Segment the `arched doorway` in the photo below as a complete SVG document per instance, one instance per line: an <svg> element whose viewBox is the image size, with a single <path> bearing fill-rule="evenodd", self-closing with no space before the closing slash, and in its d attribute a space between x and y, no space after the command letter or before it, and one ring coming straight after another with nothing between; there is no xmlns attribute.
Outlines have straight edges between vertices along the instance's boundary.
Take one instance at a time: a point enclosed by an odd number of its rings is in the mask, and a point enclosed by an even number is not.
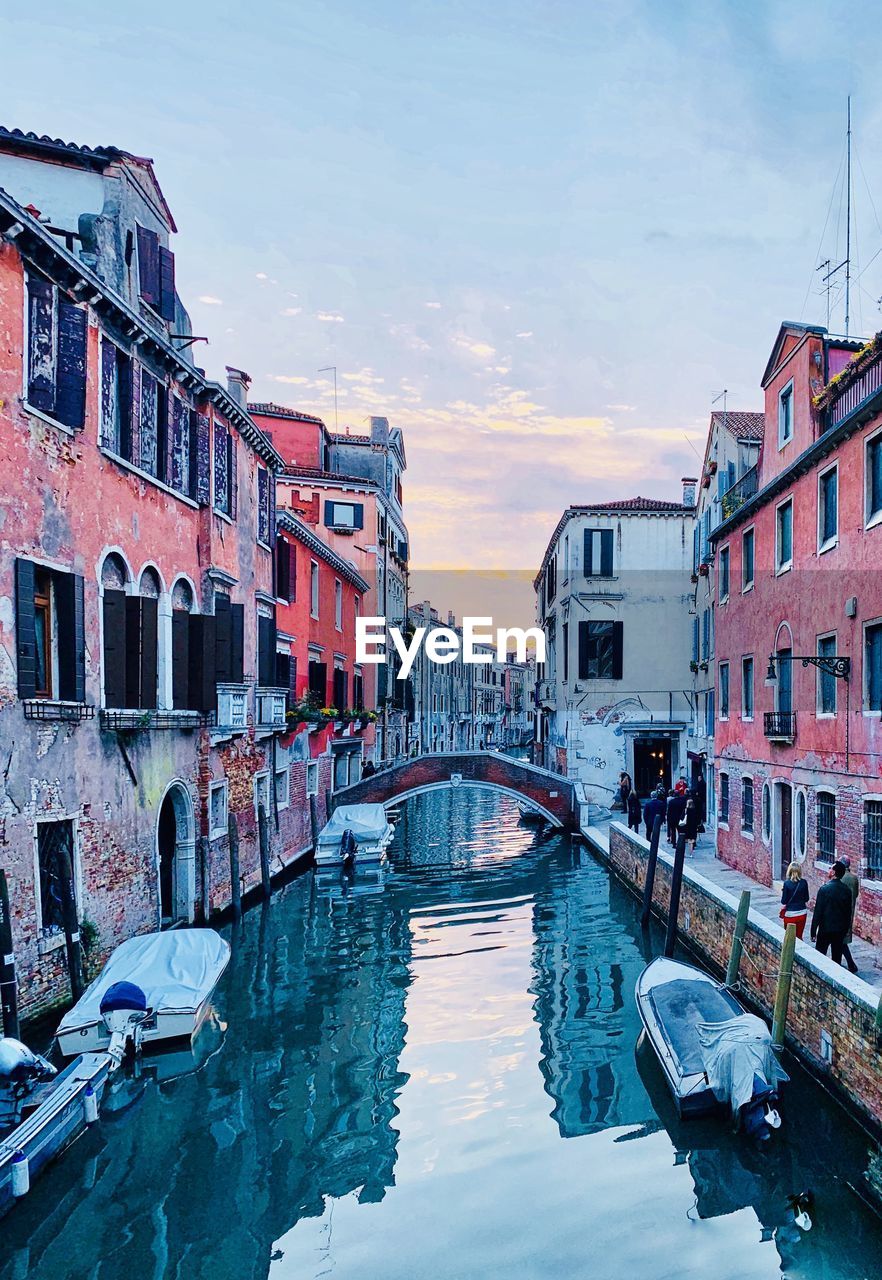
<svg viewBox="0 0 882 1280"><path fill-rule="evenodd" d="M173 782L167 789L161 803L157 823L156 841L160 927L167 928L183 922L191 923L194 919L195 903L195 828L191 797L183 782Z"/></svg>

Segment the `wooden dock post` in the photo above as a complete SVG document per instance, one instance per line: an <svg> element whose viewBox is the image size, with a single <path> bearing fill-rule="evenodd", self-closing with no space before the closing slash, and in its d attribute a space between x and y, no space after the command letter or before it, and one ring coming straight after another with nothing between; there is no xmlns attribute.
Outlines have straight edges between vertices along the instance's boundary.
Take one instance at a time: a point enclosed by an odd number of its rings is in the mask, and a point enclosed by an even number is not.
<svg viewBox="0 0 882 1280"><path fill-rule="evenodd" d="M746 930L750 908L751 894L749 890L743 890L741 894L738 908L725 981L727 987L733 986L738 979L740 964L743 948L743 941Z"/></svg>
<svg viewBox="0 0 882 1280"><path fill-rule="evenodd" d="M648 855L641 921L641 926L645 928L649 924L653 899L654 883L657 865L659 843L663 820L663 815L657 814L654 820L650 840L650 847Z"/></svg>
<svg viewBox="0 0 882 1280"><path fill-rule="evenodd" d="M0 870L0 1002L2 1013L3 1035L17 1039L20 1038L17 985L7 881L5 870Z"/></svg>
<svg viewBox="0 0 882 1280"><path fill-rule="evenodd" d="M681 830L678 834L671 882L669 911L664 952L664 957L673 957L677 934L677 925L686 847L686 832Z"/></svg>
<svg viewBox="0 0 882 1280"><path fill-rule="evenodd" d="M80 938L72 863L70 853L66 846L60 845L57 850L56 861L58 877L58 884L66 946L69 978L72 998L75 1003L83 993L85 985L82 961L82 950Z"/></svg>
<svg viewBox="0 0 882 1280"><path fill-rule="evenodd" d="M772 1029L772 1041L775 1046L783 1046L785 1039L785 1029L789 1000L796 943L796 932L795 925L787 924L784 941L782 946L780 964L776 990Z"/></svg>
<svg viewBox="0 0 882 1280"><path fill-rule="evenodd" d="M237 916L241 914L241 887L239 863L239 836L237 815L231 812L228 816L228 834L231 888L231 904L233 912Z"/></svg>
<svg viewBox="0 0 882 1280"><path fill-rule="evenodd" d="M258 806L258 831L262 889L263 895L267 898L271 896L271 883L268 824L265 806L261 802Z"/></svg>

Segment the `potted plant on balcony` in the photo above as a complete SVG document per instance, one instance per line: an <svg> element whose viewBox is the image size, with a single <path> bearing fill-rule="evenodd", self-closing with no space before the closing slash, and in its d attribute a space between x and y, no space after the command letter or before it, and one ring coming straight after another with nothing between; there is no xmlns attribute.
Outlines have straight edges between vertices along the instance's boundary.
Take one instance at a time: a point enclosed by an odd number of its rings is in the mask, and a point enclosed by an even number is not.
<svg viewBox="0 0 882 1280"><path fill-rule="evenodd" d="M699 670L699 664L697 660L691 660L689 665L691 674L697 674Z"/></svg>

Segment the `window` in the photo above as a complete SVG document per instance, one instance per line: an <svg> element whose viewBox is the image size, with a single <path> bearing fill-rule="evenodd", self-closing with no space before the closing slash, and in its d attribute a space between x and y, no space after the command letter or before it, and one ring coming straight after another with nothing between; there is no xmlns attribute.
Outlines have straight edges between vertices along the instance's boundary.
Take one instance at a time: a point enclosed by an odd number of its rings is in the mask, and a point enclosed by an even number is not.
<svg viewBox="0 0 882 1280"><path fill-rule="evenodd" d="M719 820L721 824L728 824L729 818L729 775L726 773L721 773L719 778L720 784L719 809Z"/></svg>
<svg viewBox="0 0 882 1280"><path fill-rule="evenodd" d="M792 542L793 532L793 503L790 499L777 508L776 519L776 568L778 572L782 572L790 568L792 564L793 546Z"/></svg>
<svg viewBox="0 0 882 1280"><path fill-rule="evenodd" d="M74 830L72 820L37 823L37 851L39 871L39 924L43 937L49 937L61 933L64 928L64 900L74 879Z"/></svg>
<svg viewBox="0 0 882 1280"><path fill-rule="evenodd" d="M874 712L882 712L882 621L865 626L864 641L864 689L865 709Z"/></svg>
<svg viewBox="0 0 882 1280"><path fill-rule="evenodd" d="M776 665L777 679L775 696L776 700L776 711L783 713L792 713L792 648L779 648L776 652Z"/></svg>
<svg viewBox="0 0 882 1280"><path fill-rule="evenodd" d="M281 534L276 537L276 597L286 602L293 602L296 598L296 546L285 539Z"/></svg>
<svg viewBox="0 0 882 1280"><path fill-rule="evenodd" d="M306 791L307 797L317 796L319 787L319 766L317 762L308 762L306 768Z"/></svg>
<svg viewBox="0 0 882 1280"><path fill-rule="evenodd" d="M754 830L754 791L752 778L745 776L742 780L742 815L741 826L743 832L752 834Z"/></svg>
<svg viewBox="0 0 882 1280"><path fill-rule="evenodd" d="M257 467L258 517L257 537L259 542L266 547L270 549L274 531L275 517L274 480L267 469L263 467Z"/></svg>
<svg viewBox="0 0 882 1280"><path fill-rule="evenodd" d="M289 766L286 765L275 770L275 801L277 810L281 810L287 808L289 804Z"/></svg>
<svg viewBox="0 0 882 1280"><path fill-rule="evenodd" d="M258 687L266 689L276 687L277 671L277 630L274 615L267 613L258 612L257 623L257 657L258 661L257 680Z"/></svg>
<svg viewBox="0 0 882 1280"><path fill-rule="evenodd" d="M63 425L76 429L84 425L85 405L87 312L76 305L44 277L29 272L27 279L27 309L26 398L29 406L54 418Z"/></svg>
<svg viewBox="0 0 882 1280"><path fill-rule="evenodd" d="M319 566L317 562L311 560L310 565L310 614L313 619L319 619Z"/></svg>
<svg viewBox="0 0 882 1280"><path fill-rule="evenodd" d="M568 622L564 622L561 627L562 637L562 672L564 684L568 681L569 669L569 626Z"/></svg>
<svg viewBox="0 0 882 1280"><path fill-rule="evenodd" d="M623 624L619 622L597 621L579 621L578 679L622 679L623 669Z"/></svg>
<svg viewBox="0 0 882 1280"><path fill-rule="evenodd" d="M613 575L614 530L610 529L585 529L584 534L584 576L589 577L609 577Z"/></svg>
<svg viewBox="0 0 882 1280"><path fill-rule="evenodd" d="M313 702L319 707L327 705L327 664L315 658L311 654L308 665L308 689ZM380 671L386 671L381 666Z"/></svg>
<svg viewBox="0 0 882 1280"><path fill-rule="evenodd" d="M554 600L556 592L556 562L553 556L548 563L546 570L545 584L546 598L546 605L550 605Z"/></svg>
<svg viewBox="0 0 882 1280"><path fill-rule="evenodd" d="M364 679L362 669L356 668L353 675L352 709L357 710L364 710Z"/></svg>
<svg viewBox="0 0 882 1280"><path fill-rule="evenodd" d="M867 441L866 446L865 467L866 505L866 520L868 524L882 517L882 432Z"/></svg>
<svg viewBox="0 0 882 1280"><path fill-rule="evenodd" d="M261 772L254 775L254 801L255 813L259 814L260 807L262 806L265 814L269 812L269 774L266 772Z"/></svg>
<svg viewBox="0 0 882 1280"><path fill-rule="evenodd" d="M833 466L820 474L818 482L818 551L828 550L835 545L838 539L838 466Z"/></svg>
<svg viewBox="0 0 882 1280"><path fill-rule="evenodd" d="M762 836L767 842L771 835L771 790L768 783L764 783L762 791Z"/></svg>
<svg viewBox="0 0 882 1280"><path fill-rule="evenodd" d="M875 880L882 880L882 800L871 799L864 802L864 846L865 876Z"/></svg>
<svg viewBox="0 0 882 1280"><path fill-rule="evenodd" d="M826 716L835 716L837 709L837 680L833 674L819 669L817 673L817 710L819 715ZM830 658L836 655L837 639L835 634L819 637L817 641L817 657Z"/></svg>
<svg viewBox="0 0 882 1280"><path fill-rule="evenodd" d="M719 664L719 708L721 720L727 720L729 716L729 665L727 662Z"/></svg>
<svg viewBox="0 0 882 1280"><path fill-rule="evenodd" d="M779 448L783 447L793 437L793 383L792 381L780 392L778 404L778 440Z"/></svg>
<svg viewBox="0 0 882 1280"><path fill-rule="evenodd" d="M137 462L137 451L134 447L137 436L134 430L133 377L133 364L131 358L107 337L102 335L101 342L100 405L100 445L129 461Z"/></svg>
<svg viewBox="0 0 882 1280"><path fill-rule="evenodd" d="M214 447L213 451L214 471L214 508L234 520L237 516L237 495L238 491L237 470L237 451L235 434L216 418L214 424Z"/></svg>
<svg viewBox="0 0 882 1280"><path fill-rule="evenodd" d="M696 664L698 663L700 654L700 623L698 615L693 618L692 639L692 661Z"/></svg>
<svg viewBox="0 0 882 1280"><path fill-rule="evenodd" d="M333 673L333 705L340 713L348 708L348 673L341 667L335 666Z"/></svg>
<svg viewBox="0 0 882 1280"><path fill-rule="evenodd" d="M142 299L165 320L173 321L175 313L175 285L174 254L160 243L158 233L138 225L137 234L139 292Z"/></svg>
<svg viewBox="0 0 882 1280"><path fill-rule="evenodd" d="M702 616L702 627L701 656L703 661L708 662L710 654L710 609L704 609Z"/></svg>
<svg viewBox="0 0 882 1280"><path fill-rule="evenodd" d="M210 838L217 838L227 834L228 821L227 810L227 785L225 781L210 784L209 798Z"/></svg>
<svg viewBox="0 0 882 1280"><path fill-rule="evenodd" d="M729 596L730 562L730 554L728 546L720 549L719 560L719 593L721 602L725 601Z"/></svg>
<svg viewBox="0 0 882 1280"><path fill-rule="evenodd" d="M343 592L341 580L335 580L335 629L342 632L343 626Z"/></svg>
<svg viewBox="0 0 882 1280"><path fill-rule="evenodd" d="M806 847L807 813L807 806L806 793L800 789L796 794L796 814L795 831L796 855L800 860L805 857Z"/></svg>
<svg viewBox="0 0 882 1280"><path fill-rule="evenodd" d="M709 689L706 694L705 713L705 731L707 737L713 737L715 726L715 690Z"/></svg>
<svg viewBox="0 0 882 1280"><path fill-rule="evenodd" d="M326 500L324 508L324 522L326 527L337 529L359 530L363 528L364 520L363 516L364 508L362 503L349 503Z"/></svg>
<svg viewBox="0 0 882 1280"><path fill-rule="evenodd" d="M15 564L15 602L18 694L21 699L43 698L83 703L85 699L84 582L81 576L43 568L26 559L16 559Z"/></svg>
<svg viewBox="0 0 882 1280"><path fill-rule="evenodd" d="M742 720L752 720L754 715L754 658L750 656L742 658Z"/></svg>
<svg viewBox="0 0 882 1280"><path fill-rule="evenodd" d="M833 861L835 856L836 814L836 803L834 793L820 790L817 794L817 850L819 859L825 861Z"/></svg>
<svg viewBox="0 0 882 1280"><path fill-rule="evenodd" d="M751 528L742 535L742 591L750 590L754 586L755 566L755 530Z"/></svg>

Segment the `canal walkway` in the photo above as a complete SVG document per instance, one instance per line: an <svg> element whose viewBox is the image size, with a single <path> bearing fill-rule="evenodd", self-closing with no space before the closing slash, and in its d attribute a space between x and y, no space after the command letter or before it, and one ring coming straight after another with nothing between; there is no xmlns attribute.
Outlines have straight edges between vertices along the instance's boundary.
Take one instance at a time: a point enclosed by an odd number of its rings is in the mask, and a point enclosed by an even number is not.
<svg viewBox="0 0 882 1280"><path fill-rule="evenodd" d="M779 922L780 896L777 891L752 879L720 860L705 836L704 848L700 839L694 856L687 855L687 864L718 886L737 898L744 889L751 891L751 907L775 922ZM882 953L870 943L855 936L850 948L858 968L858 976L878 990L882 990ZM609 854L609 828L611 819L601 819L582 827L582 835L605 856ZM807 929L805 941L796 945L811 947Z"/></svg>

